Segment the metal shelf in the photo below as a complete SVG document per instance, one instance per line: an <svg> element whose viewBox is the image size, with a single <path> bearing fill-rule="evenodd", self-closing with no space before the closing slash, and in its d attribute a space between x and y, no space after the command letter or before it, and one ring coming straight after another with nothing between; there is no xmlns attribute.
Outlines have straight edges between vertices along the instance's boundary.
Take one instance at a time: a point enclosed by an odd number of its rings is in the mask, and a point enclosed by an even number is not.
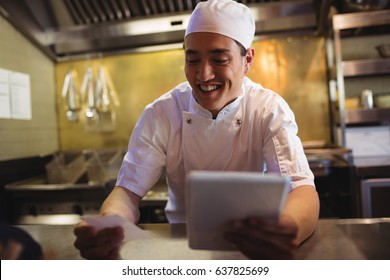
<svg viewBox="0 0 390 280"><path fill-rule="evenodd" d="M333 15L333 30L340 30L356 28L375 26L384 25L389 24L390 20L390 10L380 10L374 11L361 12L341 14Z"/></svg>
<svg viewBox="0 0 390 280"><path fill-rule="evenodd" d="M342 64L344 77L353 77L358 76L373 75L390 74L390 58L385 59L369 59L363 60L343 61Z"/></svg>
<svg viewBox="0 0 390 280"><path fill-rule="evenodd" d="M327 40L327 52L330 95L332 101L336 101L336 95L338 99L339 108L331 107L333 141L339 145L346 146L346 140L345 129L347 125L358 125L381 124L388 123L390 118L390 108L378 108L367 110L345 110L345 79L354 77L373 76L377 76L390 74L390 58L363 59L359 60L343 60L342 55L342 42L343 36L350 34L350 32L341 32L347 30L371 28L378 28L383 32L381 28L385 28L390 27L390 9L383 10L340 14L332 14L332 25ZM353 36L360 36L356 32Z"/></svg>
<svg viewBox="0 0 390 280"><path fill-rule="evenodd" d="M381 75L390 74L390 58L379 58L377 59L371 59L357 60L343 61L341 62L343 73L344 78L348 78L365 76L376 75ZM329 69L329 78L335 80L337 77L337 73L336 66L334 66Z"/></svg>
<svg viewBox="0 0 390 280"><path fill-rule="evenodd" d="M376 123L385 123L390 121L390 108L375 108L371 109L365 109L345 110L344 121L346 125L360 125ZM340 114L336 113L335 118L336 123L340 123L339 115Z"/></svg>

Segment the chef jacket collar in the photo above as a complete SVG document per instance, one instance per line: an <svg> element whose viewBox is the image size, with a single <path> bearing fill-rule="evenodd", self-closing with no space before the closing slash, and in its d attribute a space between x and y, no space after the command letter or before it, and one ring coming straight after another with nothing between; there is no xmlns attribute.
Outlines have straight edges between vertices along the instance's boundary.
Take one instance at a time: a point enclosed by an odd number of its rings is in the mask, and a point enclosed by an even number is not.
<svg viewBox="0 0 390 280"><path fill-rule="evenodd" d="M216 119L218 120L222 120L228 115L232 112L236 110L241 102L241 101L245 94L245 87L243 82L241 89L241 95L237 97L234 101L223 108L218 114ZM201 106L196 100L194 97L194 94L191 94L190 102L189 107L189 113L190 113L207 118L212 118L212 113L206 109Z"/></svg>

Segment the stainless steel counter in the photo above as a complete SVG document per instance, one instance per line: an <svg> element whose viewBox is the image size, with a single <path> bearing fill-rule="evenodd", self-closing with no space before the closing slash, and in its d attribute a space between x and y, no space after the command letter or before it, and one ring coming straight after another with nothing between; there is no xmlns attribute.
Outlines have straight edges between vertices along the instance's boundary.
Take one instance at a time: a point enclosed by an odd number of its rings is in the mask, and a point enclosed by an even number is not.
<svg viewBox="0 0 390 280"><path fill-rule="evenodd" d="M384 155L385 156L359 157L354 157L354 165L356 169L356 175L361 178L377 178L381 177L381 178L385 177L390 178L390 156Z"/></svg>
<svg viewBox="0 0 390 280"><path fill-rule="evenodd" d="M321 219L315 232L307 241L300 246L295 255L295 259L333 260L344 259L390 259L390 218L378 218L376 219ZM150 232L150 236L146 239L128 242L123 245L121 255L123 259L148 259L152 260L177 259L181 260L192 259L246 259L240 252L230 251L211 251L193 250L188 247L186 236L186 229L185 224L144 224L139 226ZM74 238L72 225L25 225L20 227L30 233L42 246L44 251L49 252L49 255L56 259L82 259L77 251L73 246Z"/></svg>

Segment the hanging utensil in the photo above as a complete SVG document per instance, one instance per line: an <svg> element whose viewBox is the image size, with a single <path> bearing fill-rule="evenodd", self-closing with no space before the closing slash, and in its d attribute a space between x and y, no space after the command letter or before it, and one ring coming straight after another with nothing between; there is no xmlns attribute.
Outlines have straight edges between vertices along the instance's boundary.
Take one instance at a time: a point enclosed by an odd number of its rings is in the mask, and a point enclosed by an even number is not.
<svg viewBox="0 0 390 280"><path fill-rule="evenodd" d="M80 94L78 90L78 80L77 73L73 70L69 70L65 77L61 95L63 99L66 99L66 104L67 110L66 114L68 121L73 122L77 122L78 120L78 112L80 109Z"/></svg>
<svg viewBox="0 0 390 280"><path fill-rule="evenodd" d="M81 87L81 91L82 95L87 102L87 107L85 111L86 123L86 130L89 131L94 131L98 130L98 126L99 116L96 107L96 99L94 85L94 74L93 69L92 67L88 67L84 76L83 82Z"/></svg>
<svg viewBox="0 0 390 280"><path fill-rule="evenodd" d="M100 66L98 70L98 76L96 88L97 91L98 101L97 107L99 108L99 111L106 111L112 109L111 103L112 104L116 106L119 106L119 99L118 99L116 91L111 79L107 72L103 66Z"/></svg>
<svg viewBox="0 0 390 280"><path fill-rule="evenodd" d="M119 101L117 96L116 91L110 78L110 77L103 66L100 66L98 70L98 77L96 85L97 96L98 96L97 102L97 106L99 113L100 131L105 132L111 132L115 130L115 112L112 105L119 106Z"/></svg>

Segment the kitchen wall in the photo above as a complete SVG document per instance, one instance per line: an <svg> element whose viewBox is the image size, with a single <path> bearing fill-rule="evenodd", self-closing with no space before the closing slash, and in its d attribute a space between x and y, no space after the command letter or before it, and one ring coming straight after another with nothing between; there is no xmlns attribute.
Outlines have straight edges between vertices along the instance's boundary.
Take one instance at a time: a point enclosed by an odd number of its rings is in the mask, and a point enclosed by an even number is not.
<svg viewBox="0 0 390 280"><path fill-rule="evenodd" d="M58 150L73 150L110 147L125 147L137 119L147 104L185 79L184 72L184 59L182 50L178 49L144 53L134 53L102 57L98 59L82 60L56 63L51 60L7 21L0 16L0 68L25 73L30 75L32 116L32 120L0 119L0 160L13 159L51 153ZM299 135L304 141L313 140L329 140L329 133L327 89L325 75L324 39L320 37L295 36L261 40L254 43L256 55L254 64L248 76L252 79L282 95L294 110L299 127ZM120 106L115 108L116 114L116 128L112 133L88 132L85 127L84 112L80 112L80 121L76 123L67 122L66 109L61 94L64 78L68 70L73 69L78 73L80 83L87 68L92 65L95 69L103 64L111 76L120 100Z"/></svg>
<svg viewBox="0 0 390 280"><path fill-rule="evenodd" d="M47 154L59 149L57 118L57 113L55 103L56 98L55 75L55 63L52 61L8 22L4 18L0 16L0 68L23 73L30 75L31 91L31 100L32 120L0 119L0 160L21 158L43 154Z"/></svg>
<svg viewBox="0 0 390 280"><path fill-rule="evenodd" d="M139 116L146 105L185 79L184 72L184 57L181 49L153 52L110 56L94 59L64 62L56 64L56 76L57 86L56 91L58 111L60 148L64 150L73 150L93 148L116 147L123 147L127 146L130 134ZM322 140L329 141L329 127L328 104L324 49L324 40L320 37L295 36L262 40L254 42L255 54L255 62L248 76L255 81L277 92L285 98L295 113L298 124L300 128L299 135L303 141L316 140ZM120 101L120 106L115 108L116 114L116 129L112 132L91 132L85 124L85 110L80 111L80 121L75 123L69 122L66 118L66 111L65 100L60 96L65 75L69 70L74 69L77 73L80 84L89 65L97 69L99 65L104 65L111 77Z"/></svg>

